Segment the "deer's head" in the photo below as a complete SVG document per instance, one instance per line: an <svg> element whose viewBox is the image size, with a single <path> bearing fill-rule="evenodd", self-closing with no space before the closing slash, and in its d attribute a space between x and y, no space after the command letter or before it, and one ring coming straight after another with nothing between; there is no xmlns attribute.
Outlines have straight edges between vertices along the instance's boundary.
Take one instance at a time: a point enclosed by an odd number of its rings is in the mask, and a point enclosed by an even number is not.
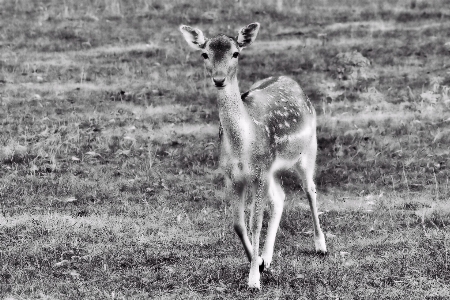
<svg viewBox="0 0 450 300"><path fill-rule="evenodd" d="M184 25L180 25L180 30L183 34L188 44L193 48L202 52L202 56L206 67L215 85L218 89L222 89L230 82L236 78L238 59L241 50L251 44L256 38L260 25L259 23L252 23L239 30L237 37L231 37L221 34L209 39L206 38L201 30Z"/></svg>

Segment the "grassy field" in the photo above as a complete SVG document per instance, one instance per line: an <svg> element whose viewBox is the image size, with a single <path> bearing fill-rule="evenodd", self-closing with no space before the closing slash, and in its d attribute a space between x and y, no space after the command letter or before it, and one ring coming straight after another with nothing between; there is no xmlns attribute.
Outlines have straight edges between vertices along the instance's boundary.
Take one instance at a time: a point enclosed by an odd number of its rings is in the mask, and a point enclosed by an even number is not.
<svg viewBox="0 0 450 300"><path fill-rule="evenodd" d="M88 0L0 0L0 299L440 299L450 299L450 208L449 199L450 151L450 46L450 8L445 0L427 1L285 0L282 7L263 0L236 1ZM289 75L298 81L314 103L318 116L318 153L316 177L320 216L330 252L326 257L314 255L311 220L305 196L292 172L280 175L288 197L277 238L272 269L262 275L262 291L247 290L248 264L242 246L233 231L229 200L224 198L223 177L218 170L218 117L214 89L206 77L199 53L190 51L177 28L181 24L197 26L209 36L219 33L235 34L240 27L255 21L262 23L256 43L241 53L239 76L242 92L257 80L272 75Z"/></svg>

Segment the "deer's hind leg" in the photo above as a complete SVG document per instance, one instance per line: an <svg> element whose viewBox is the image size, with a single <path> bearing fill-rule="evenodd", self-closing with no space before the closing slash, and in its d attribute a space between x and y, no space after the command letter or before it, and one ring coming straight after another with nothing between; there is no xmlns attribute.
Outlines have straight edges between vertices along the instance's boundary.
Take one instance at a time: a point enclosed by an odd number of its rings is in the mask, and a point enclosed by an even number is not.
<svg viewBox="0 0 450 300"><path fill-rule="evenodd" d="M316 197L316 190L314 180L314 175L315 163L317 148L317 140L314 136L308 148L304 151L300 157L299 161L295 164L294 169L298 174L302 181L302 186L306 193L308 200L312 216L314 233L314 238L315 248L316 252L325 254L327 251L324 235L320 226L318 215Z"/></svg>
<svg viewBox="0 0 450 300"><path fill-rule="evenodd" d="M263 260L264 265L262 266L266 269L269 268L273 258L274 247L276 236L278 229L283 210L284 205L285 195L280 184L275 177L273 172L269 174L268 181L268 187L269 203L271 214L268 225L267 233L264 248L261 257Z"/></svg>

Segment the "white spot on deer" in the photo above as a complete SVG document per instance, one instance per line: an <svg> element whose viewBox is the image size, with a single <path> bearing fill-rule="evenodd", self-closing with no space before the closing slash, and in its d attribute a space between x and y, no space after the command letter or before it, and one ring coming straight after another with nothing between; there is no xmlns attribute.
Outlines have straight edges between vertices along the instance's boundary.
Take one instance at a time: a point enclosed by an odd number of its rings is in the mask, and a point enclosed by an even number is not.
<svg viewBox="0 0 450 300"><path fill-rule="evenodd" d="M284 135L280 137L275 135L274 138L275 143L279 144L288 140L288 137L285 135Z"/></svg>
<svg viewBox="0 0 450 300"><path fill-rule="evenodd" d="M263 125L263 123L256 120L257 119L252 118L253 122L257 125L259 126Z"/></svg>

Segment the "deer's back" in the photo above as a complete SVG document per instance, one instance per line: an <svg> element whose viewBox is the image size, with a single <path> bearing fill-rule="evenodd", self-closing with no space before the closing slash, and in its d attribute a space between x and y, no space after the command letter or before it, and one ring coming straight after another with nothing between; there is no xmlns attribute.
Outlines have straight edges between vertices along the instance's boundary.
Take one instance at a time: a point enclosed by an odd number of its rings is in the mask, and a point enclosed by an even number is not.
<svg viewBox="0 0 450 300"><path fill-rule="evenodd" d="M257 82L246 93L242 94L242 99L255 125L255 131L257 138L258 148L263 148L258 151L264 156L269 155L272 159L276 157L280 157L289 159L298 156L299 152L315 135L316 118L314 109L310 101L296 81L286 76L281 76L277 77L270 77Z"/></svg>

